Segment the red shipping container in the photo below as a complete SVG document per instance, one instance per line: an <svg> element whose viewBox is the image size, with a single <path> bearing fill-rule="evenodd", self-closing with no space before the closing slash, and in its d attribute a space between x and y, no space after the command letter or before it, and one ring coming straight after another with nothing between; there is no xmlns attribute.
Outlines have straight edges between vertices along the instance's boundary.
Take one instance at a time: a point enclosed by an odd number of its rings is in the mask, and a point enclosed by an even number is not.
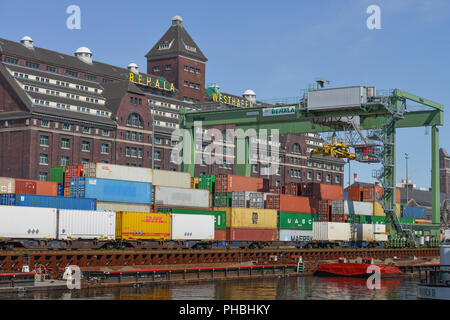
<svg viewBox="0 0 450 320"><path fill-rule="evenodd" d="M70 197L70 187L65 187L64 190L64 197Z"/></svg>
<svg viewBox="0 0 450 320"><path fill-rule="evenodd" d="M248 177L233 175L216 175L215 186L215 193L227 193L235 191L263 192L269 190L269 180L260 178Z"/></svg>
<svg viewBox="0 0 450 320"><path fill-rule="evenodd" d="M345 215L341 214L332 214L331 217L331 221L334 222L345 222L346 218L345 220Z"/></svg>
<svg viewBox="0 0 450 320"><path fill-rule="evenodd" d="M284 212L290 212L299 213L297 212L306 213L312 213L310 203L310 199L306 197L295 196L285 195L267 195L266 202L266 209L275 209Z"/></svg>
<svg viewBox="0 0 450 320"><path fill-rule="evenodd" d="M276 187L270 187L268 193L271 193L282 194L282 187L280 186Z"/></svg>
<svg viewBox="0 0 450 320"><path fill-rule="evenodd" d="M305 183L301 184L301 192L300 192L302 196L311 197L323 200L343 200L343 186L334 185L311 182L312 183Z"/></svg>
<svg viewBox="0 0 450 320"><path fill-rule="evenodd" d="M221 230L215 229L214 238L215 241L226 241L226 230Z"/></svg>
<svg viewBox="0 0 450 320"><path fill-rule="evenodd" d="M57 182L45 181L36 181L36 193L37 195L56 196L58 195L57 190L58 186Z"/></svg>
<svg viewBox="0 0 450 320"><path fill-rule="evenodd" d="M277 229L259 229L237 228L227 228L226 231L227 237L226 235L227 241L273 241L277 240Z"/></svg>
<svg viewBox="0 0 450 320"><path fill-rule="evenodd" d="M359 201L370 202L375 201L383 196L384 190L383 186L378 186L374 185L368 186L367 185L363 186L355 184L348 188L348 201ZM399 203L401 202L401 192L399 188L396 188L396 202Z"/></svg>
<svg viewBox="0 0 450 320"><path fill-rule="evenodd" d="M64 187L70 187L70 179L73 177L82 177L83 175L83 166L66 166L64 178Z"/></svg>
<svg viewBox="0 0 450 320"><path fill-rule="evenodd" d="M16 179L15 182L15 193L18 194L36 194L37 185L35 180Z"/></svg>
<svg viewBox="0 0 450 320"><path fill-rule="evenodd" d="M283 192L287 195L299 196L300 194L300 188L298 183L292 183L292 182L285 185L285 192Z"/></svg>

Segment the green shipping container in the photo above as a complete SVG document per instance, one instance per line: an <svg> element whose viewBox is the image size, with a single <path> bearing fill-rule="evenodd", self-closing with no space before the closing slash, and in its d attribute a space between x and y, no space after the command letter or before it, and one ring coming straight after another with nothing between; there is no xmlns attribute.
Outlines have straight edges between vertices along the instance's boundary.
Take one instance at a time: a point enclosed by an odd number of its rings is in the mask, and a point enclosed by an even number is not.
<svg viewBox="0 0 450 320"><path fill-rule="evenodd" d="M231 207L232 195L232 193L215 193L214 196L214 207Z"/></svg>
<svg viewBox="0 0 450 320"><path fill-rule="evenodd" d="M317 215L300 213L280 212L278 215L278 228L281 229L309 230L312 230L312 221L318 221Z"/></svg>
<svg viewBox="0 0 450 320"><path fill-rule="evenodd" d="M200 174L199 179L198 189L202 189L210 191L212 193L214 193L215 189L215 175L201 175Z"/></svg>
<svg viewBox="0 0 450 320"><path fill-rule="evenodd" d="M56 182L59 184L64 185L64 180L65 166L55 166L50 168L50 180L48 181Z"/></svg>
<svg viewBox="0 0 450 320"><path fill-rule="evenodd" d="M385 218L386 217L380 216L370 216L366 217L371 219L367 219L368 221L368 223L373 224L384 224L386 223Z"/></svg>
<svg viewBox="0 0 450 320"><path fill-rule="evenodd" d="M414 218L410 218L402 217L398 219L400 220L400 222L404 224L413 224L415 223L415 219Z"/></svg>
<svg viewBox="0 0 450 320"><path fill-rule="evenodd" d="M363 224L370 223L367 218L371 218L370 216L358 215L350 214L352 215L348 215L347 223L359 224Z"/></svg>
<svg viewBox="0 0 450 320"><path fill-rule="evenodd" d="M176 208L157 208L157 212L160 213L164 213L187 214L197 214L214 215L215 219L215 229L222 230L226 229L226 212L224 211L204 210L198 209Z"/></svg>

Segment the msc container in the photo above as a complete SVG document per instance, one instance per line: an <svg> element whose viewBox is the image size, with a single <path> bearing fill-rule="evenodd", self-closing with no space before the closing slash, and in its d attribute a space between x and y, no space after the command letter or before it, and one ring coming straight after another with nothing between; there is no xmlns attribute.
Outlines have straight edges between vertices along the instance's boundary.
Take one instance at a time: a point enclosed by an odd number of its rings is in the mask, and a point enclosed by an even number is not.
<svg viewBox="0 0 450 320"><path fill-rule="evenodd" d="M305 242L311 242L312 240L312 230L298 230L280 229L279 232L279 240L282 241Z"/></svg>
<svg viewBox="0 0 450 320"><path fill-rule="evenodd" d="M343 186L334 185L318 183L314 182L310 182L306 183L301 183L301 196L312 197L321 200L343 200Z"/></svg>
<svg viewBox="0 0 450 320"><path fill-rule="evenodd" d="M25 239L56 239L57 221L57 210L52 208L28 208L25 211L23 207L11 206L2 206L0 212L0 218L2 222L0 225L0 238Z"/></svg>
<svg viewBox="0 0 450 320"><path fill-rule="evenodd" d="M402 217L408 218L421 219L426 219L426 212L425 208L421 207L404 206L403 209L402 213Z"/></svg>
<svg viewBox="0 0 450 320"><path fill-rule="evenodd" d="M215 228L216 230L221 229L225 229L226 227L226 212L224 211L210 210L201 209L183 208L172 208L162 207L164 208L159 207L156 211L163 213L171 213L184 214L213 215L215 219Z"/></svg>
<svg viewBox="0 0 450 320"><path fill-rule="evenodd" d="M15 193L15 180L14 178L0 177L0 194L7 193L7 194L11 194Z"/></svg>
<svg viewBox="0 0 450 320"><path fill-rule="evenodd" d="M151 200L152 192L150 183L138 182L133 181L115 180L95 178L71 178L71 188L70 193L72 197L89 198L93 198L103 202L118 202L144 204L152 204Z"/></svg>
<svg viewBox="0 0 450 320"><path fill-rule="evenodd" d="M238 207L245 208L246 206L245 192L243 191L233 191L232 194L231 206L234 207Z"/></svg>
<svg viewBox="0 0 450 320"><path fill-rule="evenodd" d="M313 222L313 241L351 241L351 229L350 231L351 224L346 223L326 222Z"/></svg>
<svg viewBox="0 0 450 320"><path fill-rule="evenodd" d="M306 197L295 196L283 195L267 195L266 202L266 207L269 209L275 209L284 212L297 212L312 213L310 205L310 199Z"/></svg>
<svg viewBox="0 0 450 320"><path fill-rule="evenodd" d="M166 206L191 207L204 208L210 208L210 195L209 191L200 189L188 189L169 187L155 186L155 205Z"/></svg>
<svg viewBox="0 0 450 320"><path fill-rule="evenodd" d="M43 207L61 209L86 210L97 210L96 200L88 198L59 197L48 196L17 194L16 204L17 206L34 207Z"/></svg>
<svg viewBox="0 0 450 320"><path fill-rule="evenodd" d="M247 177L234 175L221 174L216 176L215 181L215 193L224 193L236 191L246 191L253 192L264 191L268 190L269 185L269 181L267 179L251 177Z"/></svg>
<svg viewBox="0 0 450 320"><path fill-rule="evenodd" d="M267 229L277 229L277 211L268 209L246 208L220 207L214 209L226 212L226 228L242 228Z"/></svg>
<svg viewBox="0 0 450 320"><path fill-rule="evenodd" d="M190 189L191 177L189 173L163 170L153 170L153 185L157 186L170 187Z"/></svg>
<svg viewBox="0 0 450 320"><path fill-rule="evenodd" d="M152 240L163 241L170 240L171 224L171 218L170 214L160 213L152 213L132 212L120 211L116 213L116 239L133 240Z"/></svg>
<svg viewBox="0 0 450 320"><path fill-rule="evenodd" d="M83 167L83 175L84 177L120 180L142 182L152 183L152 169L146 168L126 166L109 164L101 163L86 163Z"/></svg>
<svg viewBox="0 0 450 320"><path fill-rule="evenodd" d="M231 207L232 203L232 193L215 193L214 196L214 204L212 204L216 207Z"/></svg>
<svg viewBox="0 0 450 320"><path fill-rule="evenodd" d="M55 166L50 168L50 177L49 181L55 182L61 185L65 184L64 183L64 180L65 166Z"/></svg>
<svg viewBox="0 0 450 320"><path fill-rule="evenodd" d="M239 228L229 228L226 230L227 234L227 241L273 241L277 239L277 229L261 229Z"/></svg>
<svg viewBox="0 0 450 320"><path fill-rule="evenodd" d="M152 211L151 205L141 204L124 203L114 202L97 202L97 210L102 211L124 211L137 212L141 212L148 213Z"/></svg>
<svg viewBox="0 0 450 320"><path fill-rule="evenodd" d="M281 212L278 215L278 229L312 230L312 223L318 219L317 215L301 213Z"/></svg>
<svg viewBox="0 0 450 320"><path fill-rule="evenodd" d="M171 226L171 240L214 240L214 216L210 215L198 215L176 214L171 214L172 221Z"/></svg>
<svg viewBox="0 0 450 320"><path fill-rule="evenodd" d="M94 211L76 210L59 210L58 217L58 239L64 240L69 239L87 239L110 240L115 240L115 234L116 216L115 212Z"/></svg>
<svg viewBox="0 0 450 320"><path fill-rule="evenodd" d="M264 199L264 194L260 192L246 192L245 195L246 207L249 208L259 208L261 209L265 207L264 204L265 204Z"/></svg>
<svg viewBox="0 0 450 320"><path fill-rule="evenodd" d="M373 215L376 216L385 216L385 213L382 207L379 203L375 201L376 202L372 202L373 204ZM397 217L400 217L400 213L401 209L400 204L396 204L396 211Z"/></svg>
<svg viewBox="0 0 450 320"><path fill-rule="evenodd" d="M373 203L369 202L349 201L344 201L344 214L351 215L361 215L372 216L374 212L373 205Z"/></svg>
<svg viewBox="0 0 450 320"><path fill-rule="evenodd" d="M0 205L11 206L15 206L16 204L16 194L0 194Z"/></svg>

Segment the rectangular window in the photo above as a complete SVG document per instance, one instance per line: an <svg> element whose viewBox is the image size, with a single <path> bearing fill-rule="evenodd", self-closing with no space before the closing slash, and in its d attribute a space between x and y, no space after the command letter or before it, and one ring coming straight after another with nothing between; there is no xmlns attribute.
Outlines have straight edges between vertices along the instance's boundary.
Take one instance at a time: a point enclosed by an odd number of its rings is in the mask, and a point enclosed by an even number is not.
<svg viewBox="0 0 450 320"><path fill-rule="evenodd" d="M340 182L340 175L336 175L335 178L335 183L339 184Z"/></svg>
<svg viewBox="0 0 450 320"><path fill-rule="evenodd" d="M4 62L12 64L16 64L17 66L18 62L18 59L13 58L9 57L5 57L4 60Z"/></svg>
<svg viewBox="0 0 450 320"><path fill-rule="evenodd" d="M200 74L200 69L196 69L196 74Z"/></svg>
<svg viewBox="0 0 450 320"><path fill-rule="evenodd" d="M47 120L41 120L41 126L44 127L49 127L49 121Z"/></svg>
<svg viewBox="0 0 450 320"><path fill-rule="evenodd" d="M316 175L316 180L321 181L322 177L322 173L321 172L317 172Z"/></svg>
<svg viewBox="0 0 450 320"><path fill-rule="evenodd" d="M136 157L137 149L135 148L131 148L131 157Z"/></svg>
<svg viewBox="0 0 450 320"><path fill-rule="evenodd" d="M105 136L109 136L109 130L105 129L102 129L102 135Z"/></svg>
<svg viewBox="0 0 450 320"><path fill-rule="evenodd" d="M46 154L40 154L40 160L39 164L44 165L48 165L48 155Z"/></svg>
<svg viewBox="0 0 450 320"><path fill-rule="evenodd" d="M82 151L89 152L90 150L90 142L86 141L82 141Z"/></svg>
<svg viewBox="0 0 450 320"><path fill-rule="evenodd" d="M161 160L161 152L159 151L155 151L154 155L154 159L157 160Z"/></svg>
<svg viewBox="0 0 450 320"><path fill-rule="evenodd" d="M69 157L65 156L62 156L61 159L60 164L61 166L65 166L69 165Z"/></svg>
<svg viewBox="0 0 450 320"><path fill-rule="evenodd" d="M138 149L138 158L142 158L142 149Z"/></svg>
<svg viewBox="0 0 450 320"><path fill-rule="evenodd" d="M66 75L77 78L78 76L78 72L73 71L69 70L66 70Z"/></svg>
<svg viewBox="0 0 450 320"><path fill-rule="evenodd" d="M165 68L165 70L172 70L172 69L171 65L166 65Z"/></svg>
<svg viewBox="0 0 450 320"><path fill-rule="evenodd" d="M143 137L142 133L139 133L138 136L138 141L142 142L143 141Z"/></svg>
<svg viewBox="0 0 450 320"><path fill-rule="evenodd" d="M81 160L81 164L85 164L89 162L89 159L84 158Z"/></svg>
<svg viewBox="0 0 450 320"><path fill-rule="evenodd" d="M39 180L42 181L47 181L47 173L43 172L40 172L39 175Z"/></svg>
<svg viewBox="0 0 450 320"><path fill-rule="evenodd" d="M56 67L48 66L47 65L46 69L48 72L57 73L58 73L58 69Z"/></svg>
<svg viewBox="0 0 450 320"><path fill-rule="evenodd" d="M195 69L192 67L190 67L190 72L193 73L195 72Z"/></svg>
<svg viewBox="0 0 450 320"><path fill-rule="evenodd" d="M50 137L41 135L40 138L40 146L48 147L49 145L49 138Z"/></svg>
<svg viewBox="0 0 450 320"><path fill-rule="evenodd" d="M112 83L113 81L114 80L106 79L105 78L101 81L104 83Z"/></svg>
<svg viewBox="0 0 450 320"><path fill-rule="evenodd" d="M39 64L27 61L26 64L26 66L30 68L39 69Z"/></svg>
<svg viewBox="0 0 450 320"><path fill-rule="evenodd" d="M85 133L89 134L90 132L90 128L88 127L83 127L83 133Z"/></svg>
<svg viewBox="0 0 450 320"><path fill-rule="evenodd" d="M309 171L307 173L307 179L310 180L312 179L312 173L313 172Z"/></svg>
<svg viewBox="0 0 450 320"><path fill-rule="evenodd" d="M159 66L155 66L153 69L153 72L159 72L160 71Z"/></svg>
<svg viewBox="0 0 450 320"><path fill-rule="evenodd" d="M184 65L184 71L189 71L189 67L186 65Z"/></svg>
<svg viewBox="0 0 450 320"><path fill-rule="evenodd" d="M157 137L155 137L155 144L161 144L161 139Z"/></svg>
<svg viewBox="0 0 450 320"><path fill-rule="evenodd" d="M97 78L96 76L89 75L85 75L85 79L91 81L96 82Z"/></svg>
<svg viewBox="0 0 450 320"><path fill-rule="evenodd" d="M326 181L329 182L331 181L331 174L328 173L326 176Z"/></svg>
<svg viewBox="0 0 450 320"><path fill-rule="evenodd" d="M70 130L70 124L64 123L62 127L63 130Z"/></svg>
<svg viewBox="0 0 450 320"><path fill-rule="evenodd" d="M107 144L102 144L101 147L101 153L106 154L110 153L109 152L109 145Z"/></svg>
<svg viewBox="0 0 450 320"><path fill-rule="evenodd" d="M132 140L135 141L136 141L137 137L137 133L136 132L132 132Z"/></svg>
<svg viewBox="0 0 450 320"><path fill-rule="evenodd" d="M64 149L70 149L70 140L65 138L62 138L61 143L61 148Z"/></svg>
<svg viewBox="0 0 450 320"><path fill-rule="evenodd" d="M126 156L130 156L130 148L128 147L127 146L125 151L126 151L125 155L126 153Z"/></svg>
<svg viewBox="0 0 450 320"><path fill-rule="evenodd" d="M258 165L256 164L252 164L252 171L253 173L257 173L258 171Z"/></svg>

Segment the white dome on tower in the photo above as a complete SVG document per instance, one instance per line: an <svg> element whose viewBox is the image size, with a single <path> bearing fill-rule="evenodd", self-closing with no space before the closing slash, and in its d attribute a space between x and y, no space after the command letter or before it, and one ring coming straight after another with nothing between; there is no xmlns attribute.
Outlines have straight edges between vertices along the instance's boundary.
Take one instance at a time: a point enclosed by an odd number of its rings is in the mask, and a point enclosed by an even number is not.
<svg viewBox="0 0 450 320"><path fill-rule="evenodd" d="M89 48L83 46L83 47L78 48L75 52L75 56L76 56L81 60L87 63L92 63L92 53Z"/></svg>
<svg viewBox="0 0 450 320"><path fill-rule="evenodd" d="M138 65L135 63L133 62L129 64L127 68L128 68L129 71L133 73L137 74L139 73L138 69L139 71Z"/></svg>
<svg viewBox="0 0 450 320"><path fill-rule="evenodd" d="M255 92L253 90L250 89L246 90L243 94L243 96L249 95L253 95L256 96Z"/></svg>
<svg viewBox="0 0 450 320"><path fill-rule="evenodd" d="M89 48L83 46L83 47L78 48L75 53L76 54L91 54L92 56L92 53Z"/></svg>
<svg viewBox="0 0 450 320"><path fill-rule="evenodd" d="M172 25L182 25L183 21L182 17L177 15L176 17L175 15L172 19Z"/></svg>
<svg viewBox="0 0 450 320"><path fill-rule="evenodd" d="M31 37L27 36L24 36L20 41L25 47L30 48L34 48L34 42Z"/></svg>
<svg viewBox="0 0 450 320"><path fill-rule="evenodd" d="M256 103L256 95L254 91L249 89L247 90L243 93L243 97L249 101L253 103Z"/></svg>

